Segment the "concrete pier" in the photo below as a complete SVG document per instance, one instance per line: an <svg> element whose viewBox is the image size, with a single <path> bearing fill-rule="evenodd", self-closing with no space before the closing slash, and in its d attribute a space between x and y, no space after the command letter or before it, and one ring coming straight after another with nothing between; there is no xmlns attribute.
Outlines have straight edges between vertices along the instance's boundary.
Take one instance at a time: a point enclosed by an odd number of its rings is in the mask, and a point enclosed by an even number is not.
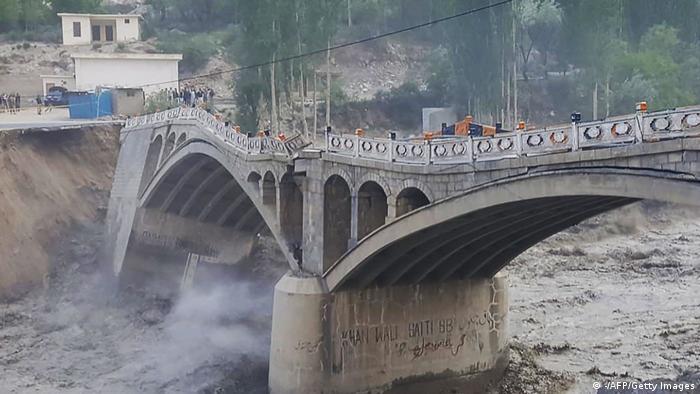
<svg viewBox="0 0 700 394"><path fill-rule="evenodd" d="M507 282L505 277L452 281L442 283L350 290L328 293L322 280L315 278L301 278L288 275L280 280L275 289L269 384L271 394L381 392L422 393L453 388L459 392L481 392L487 384L500 377L508 361L507 340Z"/></svg>

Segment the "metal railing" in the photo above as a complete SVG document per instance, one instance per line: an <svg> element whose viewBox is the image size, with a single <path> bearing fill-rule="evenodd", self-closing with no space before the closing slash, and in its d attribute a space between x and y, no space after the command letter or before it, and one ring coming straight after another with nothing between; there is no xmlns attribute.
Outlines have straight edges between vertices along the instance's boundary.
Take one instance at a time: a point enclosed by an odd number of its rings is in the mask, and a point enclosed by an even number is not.
<svg viewBox="0 0 700 394"><path fill-rule="evenodd" d="M246 154L277 154L289 156L309 144L301 135L297 134L284 140L269 136L259 137L252 137L236 131L204 110L197 108L183 108L179 107L164 111L126 119L124 130L132 129L144 126L170 122L177 120L194 120L203 128L211 132L225 143L230 146Z"/></svg>
<svg viewBox="0 0 700 394"><path fill-rule="evenodd" d="M519 132L500 133L491 137L451 137L426 140L395 140L384 138L371 138L354 135L326 133L326 151L338 155L407 164L450 164L502 159L599 148L700 135L700 106L690 107L650 113L639 113L597 121L569 124Z"/></svg>

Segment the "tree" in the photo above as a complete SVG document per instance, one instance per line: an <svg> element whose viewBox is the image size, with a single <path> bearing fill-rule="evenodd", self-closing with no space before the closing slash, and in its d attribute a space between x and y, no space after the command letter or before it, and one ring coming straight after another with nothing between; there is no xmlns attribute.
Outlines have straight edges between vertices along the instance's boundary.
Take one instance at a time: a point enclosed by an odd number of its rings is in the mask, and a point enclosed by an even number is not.
<svg viewBox="0 0 700 394"><path fill-rule="evenodd" d="M16 27L20 19L20 5L19 0L0 0L0 32L9 31Z"/></svg>
<svg viewBox="0 0 700 394"><path fill-rule="evenodd" d="M518 19L521 38L518 44L522 58L523 66L521 70L524 79L528 79L528 65L533 47L535 47L539 50L542 57L545 79L547 76L547 68L548 54L558 35L563 19L562 11L554 0L523 0L518 3Z"/></svg>
<svg viewBox="0 0 700 394"><path fill-rule="evenodd" d="M53 11L57 13L61 12L74 13L89 13L96 12L100 11L102 4L102 0L50 0L51 7Z"/></svg>

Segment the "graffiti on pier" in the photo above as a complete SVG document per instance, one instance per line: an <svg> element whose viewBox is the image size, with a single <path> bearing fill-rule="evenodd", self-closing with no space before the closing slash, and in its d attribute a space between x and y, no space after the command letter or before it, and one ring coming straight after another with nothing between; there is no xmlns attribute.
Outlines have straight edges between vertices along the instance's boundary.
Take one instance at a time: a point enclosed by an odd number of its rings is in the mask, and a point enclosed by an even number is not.
<svg viewBox="0 0 700 394"><path fill-rule="evenodd" d="M399 333L397 325L378 325L374 326L354 327L346 330L342 330L340 335L341 341L343 347L352 346L357 346L363 344L390 342L395 341L398 337Z"/></svg>
<svg viewBox="0 0 700 394"><path fill-rule="evenodd" d="M359 350L366 346L389 345L384 350L411 360L415 360L431 354L443 352L456 358L467 344L477 340L476 330L493 327L500 324L501 317L488 311L482 312L459 317L438 318L410 321L402 327L396 324L373 325L357 326L339 330L341 352Z"/></svg>
<svg viewBox="0 0 700 394"><path fill-rule="evenodd" d="M405 342L401 342L397 347L400 355L411 354L413 360L420 358L427 354L444 350L449 351L452 356L457 356L465 344L467 338L467 334L461 334L458 339L459 340L453 342L452 337L449 335L436 340L426 340L426 338L421 338L418 343L412 346Z"/></svg>

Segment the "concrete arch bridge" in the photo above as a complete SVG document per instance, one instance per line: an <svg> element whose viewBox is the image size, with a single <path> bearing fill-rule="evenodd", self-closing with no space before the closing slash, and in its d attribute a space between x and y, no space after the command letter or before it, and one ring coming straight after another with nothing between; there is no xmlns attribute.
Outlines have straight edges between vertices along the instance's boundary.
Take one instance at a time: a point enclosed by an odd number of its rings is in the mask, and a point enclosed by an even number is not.
<svg viewBox="0 0 700 394"><path fill-rule="evenodd" d="M259 233L268 230L277 241L291 269L275 289L269 385L272 393L388 391L420 392L440 386L477 391L490 379L497 378L507 362L507 283L497 273L516 256L542 240L587 218L645 198L693 205L700 203L700 106L650 113L643 112L602 120L492 136L412 141L327 134L325 146L314 146L297 134L285 139L242 135L199 109L175 109L129 120L122 132L122 145L108 212L108 252L115 274L124 280L156 283L166 288L192 281L198 265L233 265L248 258Z"/></svg>

